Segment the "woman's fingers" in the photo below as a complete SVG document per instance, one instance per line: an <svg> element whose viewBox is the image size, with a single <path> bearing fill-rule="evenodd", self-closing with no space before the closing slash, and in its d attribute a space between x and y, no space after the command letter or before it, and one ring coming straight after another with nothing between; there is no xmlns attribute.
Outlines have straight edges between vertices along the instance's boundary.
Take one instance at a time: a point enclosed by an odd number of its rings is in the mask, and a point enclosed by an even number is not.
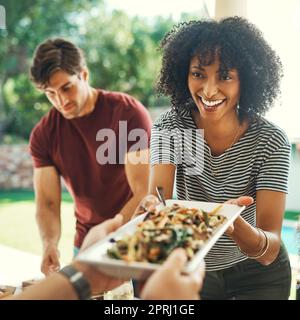
<svg viewBox="0 0 300 320"><path fill-rule="evenodd" d="M152 195L148 195L142 199L134 213L132 217L132 219L146 212L154 209L156 205L160 203L158 198L156 196Z"/></svg>
<svg viewBox="0 0 300 320"><path fill-rule="evenodd" d="M251 197L247 196L243 196L235 199L231 199L225 202L225 203L238 205L241 206L247 206L251 205L254 201L255 200Z"/></svg>

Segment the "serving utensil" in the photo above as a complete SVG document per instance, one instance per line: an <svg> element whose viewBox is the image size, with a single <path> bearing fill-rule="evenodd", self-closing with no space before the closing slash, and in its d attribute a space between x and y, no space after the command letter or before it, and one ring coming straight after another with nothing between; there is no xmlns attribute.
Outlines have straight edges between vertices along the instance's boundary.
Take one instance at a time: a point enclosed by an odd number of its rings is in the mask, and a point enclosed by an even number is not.
<svg viewBox="0 0 300 320"><path fill-rule="evenodd" d="M159 200L164 204L162 205L166 206L165 195L164 197L163 187L159 186L158 187L157 185L156 190Z"/></svg>

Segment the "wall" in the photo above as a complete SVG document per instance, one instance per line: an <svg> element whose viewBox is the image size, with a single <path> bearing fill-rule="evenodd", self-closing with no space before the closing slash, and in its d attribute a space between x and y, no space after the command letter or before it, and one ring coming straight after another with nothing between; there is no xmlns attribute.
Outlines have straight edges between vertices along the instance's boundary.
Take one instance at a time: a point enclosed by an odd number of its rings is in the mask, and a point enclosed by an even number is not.
<svg viewBox="0 0 300 320"><path fill-rule="evenodd" d="M31 159L27 145L0 145L0 189L32 189L33 185L32 180L32 176L33 172Z"/></svg>

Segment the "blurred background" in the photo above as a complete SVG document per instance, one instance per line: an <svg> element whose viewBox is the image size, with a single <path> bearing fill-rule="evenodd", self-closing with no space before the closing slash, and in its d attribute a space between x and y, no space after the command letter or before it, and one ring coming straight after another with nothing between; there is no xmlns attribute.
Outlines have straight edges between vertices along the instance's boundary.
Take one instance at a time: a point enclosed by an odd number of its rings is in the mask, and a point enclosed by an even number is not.
<svg viewBox="0 0 300 320"><path fill-rule="evenodd" d="M127 92L141 101L149 110L153 120L170 105L167 98L157 96L154 87L160 65L159 43L163 36L176 23L194 19L217 18L232 15L243 15L260 28L269 42L281 57L284 66L285 76L282 82L282 96L266 117L286 130L292 145L290 184L283 230L283 238L288 248L295 269L298 265L299 247L296 235L296 224L300 211L300 108L297 99L300 68L300 0L279 1L263 0L155 0L149 1L125 0L0 0L0 250L0 284L11 282L20 272L20 263L16 261L16 267L11 263L12 259L19 259L21 251L32 264L28 264L28 272L22 273L23 278L39 271L38 263L41 252L41 244L35 220L34 195L32 189L32 165L28 150L28 138L33 127L48 110L50 106L45 96L35 90L28 78L28 70L34 50L38 44L48 38L59 36L71 40L84 50L90 73L92 86L111 90ZM71 197L64 190L62 206L62 236L60 247L62 260L66 263L71 260L75 221L73 214L73 205ZM10 261L5 270L5 260Z"/></svg>

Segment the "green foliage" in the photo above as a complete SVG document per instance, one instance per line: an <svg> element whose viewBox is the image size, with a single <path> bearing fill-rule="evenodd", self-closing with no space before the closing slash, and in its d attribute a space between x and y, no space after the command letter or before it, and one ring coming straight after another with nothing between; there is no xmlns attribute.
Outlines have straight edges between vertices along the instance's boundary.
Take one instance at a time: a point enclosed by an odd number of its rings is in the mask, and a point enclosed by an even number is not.
<svg viewBox="0 0 300 320"><path fill-rule="evenodd" d="M91 85L109 90L126 92L134 96L147 106L155 106L168 105L169 101L164 97L157 98L155 94L154 86L160 65L160 54L158 50L159 42L165 33L169 31L176 21L171 18L158 17L147 21L139 17L130 18L126 13L118 10L107 11L104 0L50 0L2 0L1 4L6 8L7 31L0 33L0 142L6 134L28 138L33 127L50 107L46 97L38 92L30 82L28 76L28 71L34 50L38 44L48 38L60 36L69 39L81 47L85 53L90 73ZM181 15L181 20L188 20L195 17L188 14Z"/></svg>
<svg viewBox="0 0 300 320"><path fill-rule="evenodd" d="M27 138L33 126L40 118L49 107L45 98L39 95L28 79L28 72L30 61L36 46L47 38L57 36L62 36L70 38L77 33L78 27L74 15L83 10L88 11L96 4L101 6L102 1L56 0L49 1L43 0L2 0L1 3L6 9L6 17L7 31L0 34L0 71L0 141L5 133L12 133Z"/></svg>
<svg viewBox="0 0 300 320"><path fill-rule="evenodd" d="M139 18L136 17L131 20L124 12L119 11L115 11L109 16L102 13L90 20L87 25L87 33L85 38L84 49L86 53L88 64L92 74L92 84L97 87L109 88L111 90L121 91L129 93L133 95L140 100L147 106L156 104L152 98L154 94L153 90L155 77L158 71L160 58L157 49L158 41L154 42L150 35L158 30L146 24ZM99 20L103 22L102 28L98 28ZM91 31L97 29L97 35Z"/></svg>

